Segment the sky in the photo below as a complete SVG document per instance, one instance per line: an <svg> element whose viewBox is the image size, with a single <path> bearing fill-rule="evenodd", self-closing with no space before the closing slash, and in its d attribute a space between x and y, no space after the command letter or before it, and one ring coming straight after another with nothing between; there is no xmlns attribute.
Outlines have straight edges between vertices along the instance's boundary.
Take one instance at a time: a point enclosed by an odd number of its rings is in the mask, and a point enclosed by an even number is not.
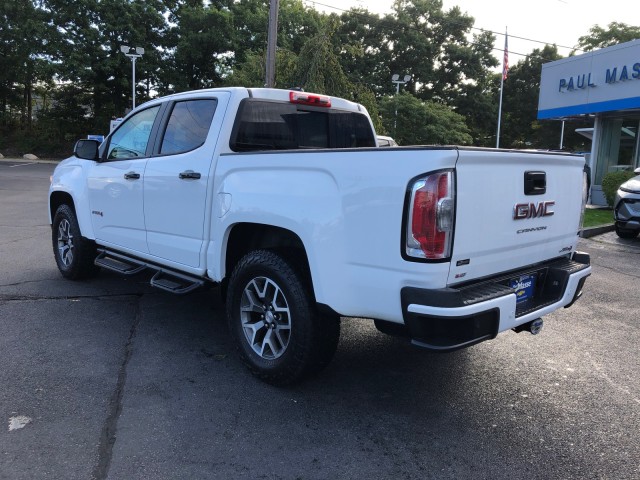
<svg viewBox="0 0 640 480"><path fill-rule="evenodd" d="M529 54L536 48L543 48L545 43L556 44L560 55L568 56L571 50L577 43L580 36L587 35L591 27L596 24L606 28L608 24L614 21L636 26L640 25L640 3L636 0L534 0L525 2L521 0L443 0L443 7L445 11L457 5L462 11L475 18L475 27L502 33L507 29L509 36L509 63L513 65L525 57L520 54ZM339 10L316 5L317 10L339 13L351 7L362 7L379 14L391 12L392 0L317 0L318 3L338 8ZM502 60L502 51L504 47L504 35L496 35L496 58ZM305 0L305 4L312 6L309 0ZM521 37L528 40L523 40L514 37ZM541 44L529 40L537 40Z"/></svg>

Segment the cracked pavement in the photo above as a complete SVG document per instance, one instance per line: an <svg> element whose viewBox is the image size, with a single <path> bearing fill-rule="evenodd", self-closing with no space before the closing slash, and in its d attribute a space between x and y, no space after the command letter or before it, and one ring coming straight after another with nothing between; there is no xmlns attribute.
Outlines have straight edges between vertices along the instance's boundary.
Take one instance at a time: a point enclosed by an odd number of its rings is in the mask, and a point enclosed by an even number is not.
<svg viewBox="0 0 640 480"><path fill-rule="evenodd" d="M368 320L344 320L339 351L328 369L316 379L295 387L279 390L253 379L237 359L225 323L216 288L178 297L151 288L145 275L127 278L104 272L88 282L70 282L60 277L53 259L46 209L47 180L54 165L34 164L13 168L11 162L0 162L0 479L152 479L237 478L294 479L361 478L444 479L448 478L529 479L640 478L640 367L638 309L640 285L640 240L621 241L612 233L581 241L581 248L592 254L593 271L582 299L573 307L547 316L541 335L506 333L467 350L441 355L416 350L404 341L379 334Z"/></svg>

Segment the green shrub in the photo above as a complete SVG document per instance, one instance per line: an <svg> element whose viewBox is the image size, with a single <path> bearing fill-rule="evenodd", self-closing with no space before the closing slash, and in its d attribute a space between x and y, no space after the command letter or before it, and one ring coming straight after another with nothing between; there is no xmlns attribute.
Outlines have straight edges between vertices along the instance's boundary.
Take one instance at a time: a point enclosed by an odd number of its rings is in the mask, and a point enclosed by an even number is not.
<svg viewBox="0 0 640 480"><path fill-rule="evenodd" d="M607 173L603 178L602 183L602 189L609 207L613 207L616 193L621 184L635 176L635 172L623 170L625 171L619 171Z"/></svg>

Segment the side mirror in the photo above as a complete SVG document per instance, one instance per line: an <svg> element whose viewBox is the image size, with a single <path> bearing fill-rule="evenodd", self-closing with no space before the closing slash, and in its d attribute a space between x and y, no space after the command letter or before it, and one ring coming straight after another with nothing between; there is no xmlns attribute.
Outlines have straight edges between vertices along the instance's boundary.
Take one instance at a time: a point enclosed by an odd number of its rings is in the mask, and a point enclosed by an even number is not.
<svg viewBox="0 0 640 480"><path fill-rule="evenodd" d="M82 139L77 141L74 148L74 154L77 158L96 161L99 159L99 152L98 152L100 143L99 141L90 139Z"/></svg>
<svg viewBox="0 0 640 480"><path fill-rule="evenodd" d="M640 168L636 168L634 171L635 174L640 174Z"/></svg>

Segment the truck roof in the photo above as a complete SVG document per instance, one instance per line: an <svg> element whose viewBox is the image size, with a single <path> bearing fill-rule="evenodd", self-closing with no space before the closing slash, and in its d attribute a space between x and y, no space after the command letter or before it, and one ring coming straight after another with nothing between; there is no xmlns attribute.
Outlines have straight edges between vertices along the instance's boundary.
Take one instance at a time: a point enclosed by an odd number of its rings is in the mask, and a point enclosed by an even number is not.
<svg viewBox="0 0 640 480"><path fill-rule="evenodd" d="M291 92L329 98L330 100L330 107L345 110L357 112L366 112L365 107L357 103L337 97L291 89L259 88L233 87L223 87L219 88L204 89L182 92L162 97L163 99L170 98L174 98L187 97L195 93L201 94L209 92L213 93L220 92L227 92L242 97L264 99L285 102L290 102L290 96ZM159 100L159 98L153 100Z"/></svg>

